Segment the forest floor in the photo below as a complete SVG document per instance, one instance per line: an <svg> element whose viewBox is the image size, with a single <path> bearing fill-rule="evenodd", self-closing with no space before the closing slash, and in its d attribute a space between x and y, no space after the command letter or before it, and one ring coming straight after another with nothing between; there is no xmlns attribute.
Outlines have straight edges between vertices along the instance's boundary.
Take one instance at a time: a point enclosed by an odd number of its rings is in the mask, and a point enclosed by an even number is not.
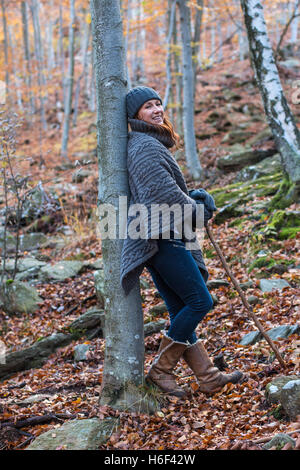
<svg viewBox="0 0 300 470"><path fill-rule="evenodd" d="M228 385L220 392L208 397L198 392L198 386L190 370L182 363L176 368L179 383L188 384L192 393L190 399L186 400L170 397L160 411L152 415L122 411L99 405L104 356L105 340L98 337L89 341L90 348L87 361L74 362L74 347L85 340L79 339L53 353L42 367L17 373L2 382L0 386L0 423L15 422L35 416L56 415L58 419L21 428L26 433L2 436L1 449L24 449L37 436L66 422L68 418L119 417L120 427L100 449L115 450L205 450L241 448L261 449L264 442L278 433L289 433L296 441L299 437L300 421L291 422L277 405L268 405L265 396L265 386L279 374L291 375L299 373L299 336L295 334L275 342L288 365L283 372L264 339L252 346L242 346L238 343L244 335L255 328L232 284L216 288L212 291L218 298L218 303L199 325L198 332L212 357L222 352L229 369L240 369L245 375L243 382L236 385ZM39 250L54 262L64 259L96 259L101 257L101 248L96 229L97 163L95 159L87 166L91 173L81 184L72 182L73 168L63 170L56 167L62 163L56 149L59 145L60 132L54 129L44 135L42 147L32 129L25 127L18 131L18 152L31 156L23 161L21 171L30 176L32 182L42 181L45 187L61 184L68 188L62 200L63 210L51 230L51 235L60 234L59 228L63 223L71 229L71 235L65 235L65 245L59 249L47 248ZM62 282L37 284L36 288L43 301L35 314L9 316L0 309L1 337L8 349L19 350L46 336L59 331L95 304L93 271L88 269L82 274ZM235 173L223 174L216 167L217 158L226 154L225 144L221 142L227 132L226 128L217 132L206 121L209 114L227 102L217 97L224 88L229 88L241 97L234 104L239 107L251 103L262 114L260 97L252 82L253 78L248 60L239 63L239 72L230 74L235 63L228 61L202 72L198 84L196 102L196 133L216 133L207 139L197 141L206 179L197 185L205 188L222 187L234 180ZM291 284L282 290L263 293L257 286L262 269L247 270L253 259L251 239L253 222L245 215L240 226L230 226L231 219L220 225L212 224L212 230L238 282L253 281L253 286L247 290L247 295L254 295L260 298L253 311L266 329L285 324L299 323L300 271L291 268L279 276ZM80 110L77 128L71 131L70 148L71 159L74 163L80 154L94 151L96 140L93 114ZM299 265L300 234L295 238L278 242L278 246L273 255L278 261L292 260ZM219 259L205 235L203 249L211 279L228 279ZM161 301L148 274L145 269L143 276L150 286L142 290L145 323L156 319L150 313L151 308ZM158 348L161 332L145 338L145 373L147 372ZM193 185L182 158L179 162L186 176L190 189ZM262 121L254 122L250 130L255 134L262 129ZM36 394L45 396L39 401L27 404L26 400ZM39 164L39 156L42 149L45 163ZM228 113L238 112L228 107ZM167 319L167 311L162 316ZM159 79L154 77L153 84Z"/></svg>

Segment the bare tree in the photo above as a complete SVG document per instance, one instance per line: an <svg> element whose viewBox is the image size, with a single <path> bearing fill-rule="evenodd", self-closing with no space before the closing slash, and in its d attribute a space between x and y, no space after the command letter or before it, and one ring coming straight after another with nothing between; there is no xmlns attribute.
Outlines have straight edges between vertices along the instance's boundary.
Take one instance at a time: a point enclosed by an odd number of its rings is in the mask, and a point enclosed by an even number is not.
<svg viewBox="0 0 300 470"><path fill-rule="evenodd" d="M280 80L267 30L263 12L263 6L259 0L241 0L241 5L244 13L245 21L248 37L249 47L256 79L261 95L265 111L278 151L280 152L282 164L286 177L275 199L281 207L288 206L291 202L299 197L300 191L300 133L295 123L294 117L286 100Z"/></svg>
<svg viewBox="0 0 300 470"><path fill-rule="evenodd" d="M69 138L69 133L70 123L72 108L73 88L74 80L74 57L75 23L75 0L70 0L70 13L69 36L69 63L68 76L66 82L66 94L67 92L65 103L63 127L62 140L61 154L64 160L69 160L67 153Z"/></svg>
<svg viewBox="0 0 300 470"><path fill-rule="evenodd" d="M91 0L92 29L95 54L95 64L97 99L98 155L99 179L99 203L100 215L105 204L110 204L118 214L119 194L128 198L129 194L126 160L127 138L127 124L125 102L125 97L127 90L123 32L119 0ZM126 297L120 285L120 264L122 245L121 237L105 238L102 233L102 250L104 267L105 301L106 318L105 323L105 356L101 398L100 403L121 409L139 409L142 404L140 393L144 378L144 339L141 300L138 283ZM116 217L116 231L121 230Z"/></svg>
<svg viewBox="0 0 300 470"><path fill-rule="evenodd" d="M30 111L31 114L34 114L36 108L35 99L32 90L32 70L30 52L30 47L28 29L28 23L27 4L24 0L21 3L22 27L25 58L26 66L26 74L25 79L28 90L29 95Z"/></svg>
<svg viewBox="0 0 300 470"><path fill-rule="evenodd" d="M194 79L191 44L190 17L190 11L186 0L176 0L179 7L180 16L182 47L183 67L183 115L184 137L186 157L188 168L190 173L195 180L199 180L202 174L202 170L197 151L194 124Z"/></svg>

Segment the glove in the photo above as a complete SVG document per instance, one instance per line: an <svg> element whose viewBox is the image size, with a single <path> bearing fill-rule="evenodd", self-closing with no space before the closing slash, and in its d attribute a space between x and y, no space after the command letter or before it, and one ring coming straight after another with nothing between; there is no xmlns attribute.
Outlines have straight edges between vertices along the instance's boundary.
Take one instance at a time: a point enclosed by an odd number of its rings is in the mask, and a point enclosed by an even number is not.
<svg viewBox="0 0 300 470"><path fill-rule="evenodd" d="M201 188L202 189L198 189L189 191L189 196L196 201L197 204L203 204L204 206L204 224L206 225L209 220L213 217L213 212L217 210L214 199L210 194L203 189Z"/></svg>

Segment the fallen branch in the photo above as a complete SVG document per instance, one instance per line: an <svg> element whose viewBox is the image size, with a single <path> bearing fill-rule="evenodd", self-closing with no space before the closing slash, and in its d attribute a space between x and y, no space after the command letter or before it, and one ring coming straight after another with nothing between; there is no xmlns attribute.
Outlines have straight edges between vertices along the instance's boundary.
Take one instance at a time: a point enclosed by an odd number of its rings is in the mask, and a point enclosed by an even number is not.
<svg viewBox="0 0 300 470"><path fill-rule="evenodd" d="M60 421L67 419L74 419L78 416L74 415L70 415L65 413L58 413L56 414L51 414L34 416L16 421L11 421L0 423L0 431L7 426L12 427L16 429L20 429L26 427L30 427L43 424L47 424L53 420Z"/></svg>
<svg viewBox="0 0 300 470"><path fill-rule="evenodd" d="M0 380L6 379L16 372L41 367L47 360L50 354L54 353L56 349L67 346L74 340L78 340L81 336L86 336L90 339L95 336L95 332L99 335L105 336L105 314L102 309L92 308L72 322L63 332L55 333L38 341L31 346L21 350L8 353L5 356L5 363L0 365ZM145 324L144 335L148 336L161 330L165 327L166 320L160 320L158 321Z"/></svg>

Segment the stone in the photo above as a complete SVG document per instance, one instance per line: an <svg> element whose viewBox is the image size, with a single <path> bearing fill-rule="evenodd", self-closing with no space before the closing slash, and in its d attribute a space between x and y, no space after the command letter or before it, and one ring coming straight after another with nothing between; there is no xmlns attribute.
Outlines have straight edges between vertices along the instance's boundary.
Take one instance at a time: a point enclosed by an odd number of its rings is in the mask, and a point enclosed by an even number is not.
<svg viewBox="0 0 300 470"><path fill-rule="evenodd" d="M280 401L285 411L291 420L296 420L298 415L300 415L300 375L298 380L291 380L285 384L282 388L280 396Z"/></svg>
<svg viewBox="0 0 300 470"><path fill-rule="evenodd" d="M222 286L228 287L230 284L230 282L226 280L222 279L214 279L207 281L207 283L206 284L208 289L218 288Z"/></svg>
<svg viewBox="0 0 300 470"><path fill-rule="evenodd" d="M248 166L242 169L236 176L235 181L239 182L242 181L249 181L249 180L253 181L261 177L276 173L282 171L281 159L279 154L275 154L274 156L266 158L257 164Z"/></svg>
<svg viewBox="0 0 300 470"><path fill-rule="evenodd" d="M282 376L278 376L266 385L265 394L267 400L269 404L279 404L280 402L282 388L289 382L292 381L299 380L299 376L295 375L288 376L280 375Z"/></svg>
<svg viewBox="0 0 300 470"><path fill-rule="evenodd" d="M260 289L264 292L270 292L273 290L281 290L286 287L291 287L289 283L286 280L282 279L260 279L259 286Z"/></svg>
<svg viewBox="0 0 300 470"><path fill-rule="evenodd" d="M245 346L254 344L262 338L262 336L260 332L258 331L254 331L245 335L239 343L240 344Z"/></svg>
<svg viewBox="0 0 300 470"><path fill-rule="evenodd" d="M259 303L260 301L260 299L256 296L252 295L248 297L247 300L250 305L255 305Z"/></svg>
<svg viewBox="0 0 300 470"><path fill-rule="evenodd" d="M276 149L262 150L254 150L247 148L243 148L243 150L232 153L218 159L217 162L217 167L221 170L227 173L228 172L241 170L245 167L249 167L249 165L258 163L267 158L274 156L276 153Z"/></svg>
<svg viewBox="0 0 300 470"><path fill-rule="evenodd" d="M88 178L91 174L92 176L92 172L88 170L84 170L80 168L80 169L75 172L72 176L72 182L75 183L80 183L84 181L84 179Z"/></svg>
<svg viewBox="0 0 300 470"><path fill-rule="evenodd" d="M97 450L99 446L105 443L118 426L118 420L114 418L108 418L101 420L97 418L89 418L91 419L72 420L65 423L58 428L53 428L37 437L25 450Z"/></svg>
<svg viewBox="0 0 300 470"><path fill-rule="evenodd" d="M75 362L84 361L88 360L87 359L87 354L90 348L89 344L86 344L82 343L84 344L79 344L75 346L74 351L74 358Z"/></svg>
<svg viewBox="0 0 300 470"><path fill-rule="evenodd" d="M300 325L295 324L297 325L281 325L270 330L268 330L268 334L271 339L275 340L279 338L286 338L292 334L299 333L300 333Z"/></svg>
<svg viewBox="0 0 300 470"><path fill-rule="evenodd" d="M40 275L41 280L58 281L62 281L66 279L75 277L82 269L84 265L83 262L77 261L61 261L53 265L47 264L41 268Z"/></svg>
<svg viewBox="0 0 300 470"><path fill-rule="evenodd" d="M248 131L242 130L235 130L228 132L222 140L222 143L225 143L231 145L231 144L240 143L244 142L252 136L253 136L253 133Z"/></svg>
<svg viewBox="0 0 300 470"><path fill-rule="evenodd" d="M27 313L31 313L35 312L38 307L38 304L43 301L39 296L37 292L33 287L26 283L14 280L16 281L10 282L6 282L5 287L5 294L0 294L3 307L4 311L9 314Z"/></svg>
<svg viewBox="0 0 300 470"><path fill-rule="evenodd" d="M285 444L290 443L293 449L295 446L295 440L290 437L289 435L282 433L278 433L267 443L263 445L263 449L266 450L273 448L271 447L276 447L276 450L280 450L283 448Z"/></svg>
<svg viewBox="0 0 300 470"><path fill-rule="evenodd" d="M162 314L166 312L167 310L166 304L164 302L159 304L158 304L153 307L149 310L149 314L156 316Z"/></svg>
<svg viewBox="0 0 300 470"><path fill-rule="evenodd" d="M289 58L289 59L282 61L279 62L279 65L286 68L291 69L300 69L300 60L296 58Z"/></svg>
<svg viewBox="0 0 300 470"><path fill-rule="evenodd" d="M286 338L291 335L300 332L300 326L296 324L297 325L282 325L275 327L271 329L266 332L271 339L275 340L279 338ZM245 345L249 345L254 344L264 338L259 331L254 331L245 335L239 344ZM248 301L250 304L249 298Z"/></svg>

